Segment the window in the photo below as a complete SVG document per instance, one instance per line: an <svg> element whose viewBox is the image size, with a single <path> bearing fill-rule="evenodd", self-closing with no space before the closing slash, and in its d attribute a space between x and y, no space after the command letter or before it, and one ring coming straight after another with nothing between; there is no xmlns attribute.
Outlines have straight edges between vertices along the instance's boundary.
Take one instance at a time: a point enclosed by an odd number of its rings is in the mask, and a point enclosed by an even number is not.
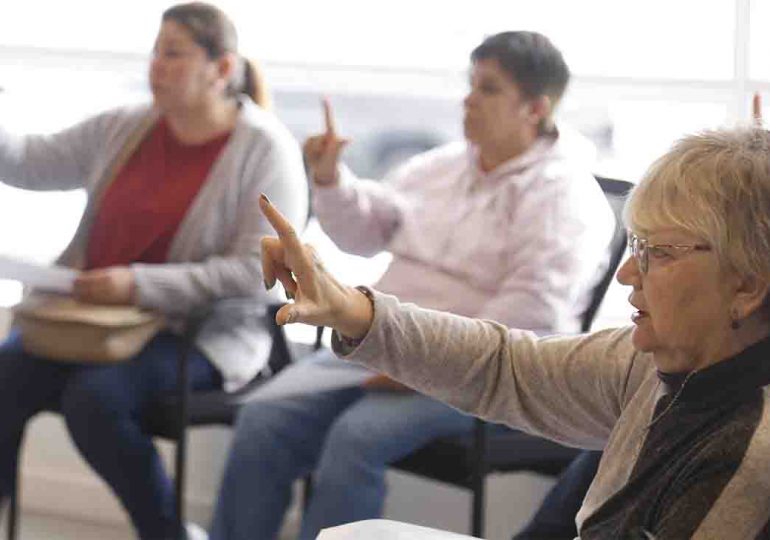
<svg viewBox="0 0 770 540"><path fill-rule="evenodd" d="M650 162L684 133L747 119L752 92L764 92L766 117L770 117L770 5L767 0L649 0L645 2L618 2L611 0L493 0L454 2L435 0L394 0L383 2L289 0L269 4L240 0L215 1L237 22L243 53L261 60L276 97L277 112L300 140L321 127L320 94L331 95L342 131L354 141L345 158L360 174L380 176L385 168L412 152L460 136L460 101L465 92L468 55L484 36L505 29L530 29L545 32L563 51L574 73L573 83L560 109L560 116L594 141L598 149L597 173L636 181ZM146 63L163 9L173 2L153 0L67 0L25 0L0 18L0 116L4 128L23 131L50 131L117 104L147 99ZM0 196L0 225L25 232L17 238L0 240L0 251L38 260L50 260L65 244L83 205L82 195L51 194L40 197L2 186ZM57 222L55 234L34 218L42 206ZM0 289L0 302L10 303L19 293L3 297Z"/></svg>

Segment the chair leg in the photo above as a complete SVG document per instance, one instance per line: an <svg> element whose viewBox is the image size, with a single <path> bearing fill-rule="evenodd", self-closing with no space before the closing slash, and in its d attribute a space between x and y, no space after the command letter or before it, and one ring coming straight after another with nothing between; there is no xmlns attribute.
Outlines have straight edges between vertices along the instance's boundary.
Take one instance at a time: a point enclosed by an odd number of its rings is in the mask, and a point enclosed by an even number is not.
<svg viewBox="0 0 770 540"><path fill-rule="evenodd" d="M187 537L185 525L184 509L185 491L185 479L187 444L186 430L183 426L176 445L175 464L175 494L176 516L177 520L176 527L176 538L179 540L186 540Z"/></svg>
<svg viewBox="0 0 770 540"><path fill-rule="evenodd" d="M485 510L485 481L483 477L478 480L478 484L474 480L473 495L472 522L471 535L475 537L482 538L484 533L485 522L485 518L484 514Z"/></svg>
<svg viewBox="0 0 770 540"><path fill-rule="evenodd" d="M485 481L488 470L487 461L487 426L485 422L477 419L474 423L474 445L472 475L471 481L472 497L471 535L477 537L482 538L484 534L485 522Z"/></svg>
<svg viewBox="0 0 770 540"><path fill-rule="evenodd" d="M16 457L14 465L11 491L7 505L8 520L7 537L8 540L17 540L20 521L20 517L19 513L20 507L21 485L21 477L20 473L21 455L24 438L24 432L21 433Z"/></svg>
<svg viewBox="0 0 770 540"><path fill-rule="evenodd" d="M311 473L303 479L303 499L302 501L303 511L306 511L310 502L312 496L313 488L313 478Z"/></svg>
<svg viewBox="0 0 770 540"><path fill-rule="evenodd" d="M189 396L190 392L188 363L190 355L194 346L194 338L197 332L197 323L189 328L178 357L178 387L177 434L175 462L175 477L176 534L177 540L186 540L187 536L186 532L184 510L187 443L187 427L189 420Z"/></svg>
<svg viewBox="0 0 770 540"><path fill-rule="evenodd" d="M8 506L8 519L7 540L16 540L17 536L18 522L18 506L19 488L18 483L19 479L17 469L13 484L13 490L9 497Z"/></svg>

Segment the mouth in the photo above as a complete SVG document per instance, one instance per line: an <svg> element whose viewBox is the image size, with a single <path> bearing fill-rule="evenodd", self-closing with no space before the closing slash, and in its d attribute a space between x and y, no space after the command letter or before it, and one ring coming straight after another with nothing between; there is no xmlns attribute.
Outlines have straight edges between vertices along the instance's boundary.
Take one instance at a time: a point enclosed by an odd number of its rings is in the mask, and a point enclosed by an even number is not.
<svg viewBox="0 0 770 540"><path fill-rule="evenodd" d="M632 314L631 318L632 322L636 324L638 323L649 316L648 312L641 310L637 310Z"/></svg>

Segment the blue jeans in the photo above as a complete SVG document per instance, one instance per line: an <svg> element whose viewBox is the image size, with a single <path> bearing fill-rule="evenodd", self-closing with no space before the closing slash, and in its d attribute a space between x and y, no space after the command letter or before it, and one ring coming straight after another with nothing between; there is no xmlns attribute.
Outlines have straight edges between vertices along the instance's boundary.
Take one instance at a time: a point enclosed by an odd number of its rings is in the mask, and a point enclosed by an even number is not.
<svg viewBox="0 0 770 540"><path fill-rule="evenodd" d="M314 486L311 500L304 514L299 539L313 540L322 528L358 520L374 518L381 516L386 491L385 473L389 465L439 436L471 432L473 419L435 400L416 393L365 391L359 388L349 388L269 401L254 401L243 408L237 421L233 443L226 467L211 531L212 540L260 539L267 540L276 537L290 501L292 482L313 472Z"/></svg>
<svg viewBox="0 0 770 540"><path fill-rule="evenodd" d="M578 536L575 519L597 470L602 455L601 451L582 451L562 473L557 482L549 491L535 515L522 531L514 536L514 540L537 540L541 539L560 540L570 540Z"/></svg>
<svg viewBox="0 0 770 540"><path fill-rule="evenodd" d="M36 357L22 351L19 334L15 332L0 346L0 497L6 498L11 492L21 438L27 420L43 409L60 410L75 445L86 460L114 491L129 514L139 536L143 539L171 538L174 532L175 514L173 489L150 437L142 431L141 420L145 407L175 389L177 354L181 340L170 333L160 333L134 358L127 362L109 365L67 364ZM198 389L214 388L221 385L221 376L201 352L195 351L190 362L191 387Z"/></svg>

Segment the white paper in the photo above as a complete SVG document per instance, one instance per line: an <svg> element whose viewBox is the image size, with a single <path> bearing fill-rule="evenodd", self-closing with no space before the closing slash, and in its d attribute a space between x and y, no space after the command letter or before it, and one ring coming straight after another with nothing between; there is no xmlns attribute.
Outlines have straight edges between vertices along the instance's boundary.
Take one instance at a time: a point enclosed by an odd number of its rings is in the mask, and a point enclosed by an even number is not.
<svg viewBox="0 0 770 540"><path fill-rule="evenodd" d="M356 522L322 530L317 537L317 540L359 540L363 539L370 540L472 540L474 537L390 520L376 519Z"/></svg>
<svg viewBox="0 0 770 540"><path fill-rule="evenodd" d="M268 400L359 386L366 380L374 376L374 372L359 365L336 358L325 357L321 360L310 359L298 362L287 367L266 382L255 392L249 396L249 401L260 400Z"/></svg>
<svg viewBox="0 0 770 540"><path fill-rule="evenodd" d="M0 256L0 279L7 279L19 281L26 285L45 291L68 294L72 292L74 281L78 272L72 269L59 266L50 266L27 262L5 256Z"/></svg>

